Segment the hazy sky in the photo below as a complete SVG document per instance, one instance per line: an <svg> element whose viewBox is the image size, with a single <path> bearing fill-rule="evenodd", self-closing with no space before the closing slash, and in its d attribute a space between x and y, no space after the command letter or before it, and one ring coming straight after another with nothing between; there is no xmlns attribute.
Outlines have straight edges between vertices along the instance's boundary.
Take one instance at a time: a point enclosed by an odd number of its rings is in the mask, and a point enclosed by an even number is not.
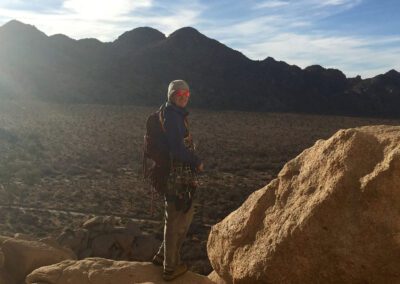
<svg viewBox="0 0 400 284"><path fill-rule="evenodd" d="M240 51L253 60L261 60L269 56L303 67L314 64L340 69L348 76L362 75L363 79L394 69L400 71L400 0L267 0L263 1L247 0L234 1L230 0L195 0L191 1L175 0L139 0L135 1L123 0L106 1L102 0L0 0L0 25L13 19L34 25L48 35L62 33L76 39L94 37L104 41L112 41L125 31L141 26L150 26L159 30L167 35L180 27L189 26L194 27L204 34Z"/></svg>

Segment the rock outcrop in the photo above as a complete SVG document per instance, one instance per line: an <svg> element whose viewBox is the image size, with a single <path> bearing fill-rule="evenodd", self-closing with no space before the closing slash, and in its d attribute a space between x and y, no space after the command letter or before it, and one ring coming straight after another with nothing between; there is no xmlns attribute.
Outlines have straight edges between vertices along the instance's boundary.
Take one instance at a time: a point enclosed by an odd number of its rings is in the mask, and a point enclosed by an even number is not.
<svg viewBox="0 0 400 284"><path fill-rule="evenodd" d="M3 268L4 266L4 254L1 248L0 249L0 268Z"/></svg>
<svg viewBox="0 0 400 284"><path fill-rule="evenodd" d="M157 251L161 243L154 236L143 234L135 222L130 222L125 225L121 224L119 219L114 217L102 217L98 216L88 220L83 223L81 227L73 230L68 228L59 236L57 240L61 245L69 248L75 252L79 259L90 257L99 257L118 260L150 261Z"/></svg>
<svg viewBox="0 0 400 284"><path fill-rule="evenodd" d="M208 278L212 281L217 284L226 284L226 281L219 276L215 271L212 271L208 276Z"/></svg>
<svg viewBox="0 0 400 284"><path fill-rule="evenodd" d="M253 193L242 206L212 228L208 242L208 254L212 265L218 275L228 283L400 283L400 127L390 126L372 126L338 131L331 139L317 141L314 146L304 151L297 157L286 164L276 178L263 188Z"/></svg>
<svg viewBox="0 0 400 284"><path fill-rule="evenodd" d="M50 266L40 268L32 272L26 279L26 284L33 284L37 283L46 284L67 284L71 283L88 284L101 284L116 283L121 284L144 283L165 283L162 279L162 268L147 262L138 262L116 261L99 258L88 258L86 259L77 261L69 260ZM212 284L213 282L206 277L191 272L187 272L182 276L176 279L173 283L180 284Z"/></svg>
<svg viewBox="0 0 400 284"><path fill-rule="evenodd" d="M0 283L3 284L16 284L15 280L7 273L4 269L0 268Z"/></svg>
<svg viewBox="0 0 400 284"><path fill-rule="evenodd" d="M10 238L8 237L0 236L0 283L3 284L14 284L15 282L11 277L6 271L4 267L5 257L3 252L1 248L2 243L8 239Z"/></svg>
<svg viewBox="0 0 400 284"><path fill-rule="evenodd" d="M0 249L0 283L3 284L14 284L15 282L11 277L8 272L7 273L4 267L4 263L5 257L3 252L1 248ZM2 238L0 235L0 245L2 242Z"/></svg>
<svg viewBox="0 0 400 284"><path fill-rule="evenodd" d="M67 259L75 259L76 257L73 252L68 249L59 247L54 241L51 245L50 241L45 242L24 240L23 239L9 238L1 243L0 258L2 258L2 262L0 268L0 283L3 284L22 283L27 275L34 270L40 267L57 263Z"/></svg>

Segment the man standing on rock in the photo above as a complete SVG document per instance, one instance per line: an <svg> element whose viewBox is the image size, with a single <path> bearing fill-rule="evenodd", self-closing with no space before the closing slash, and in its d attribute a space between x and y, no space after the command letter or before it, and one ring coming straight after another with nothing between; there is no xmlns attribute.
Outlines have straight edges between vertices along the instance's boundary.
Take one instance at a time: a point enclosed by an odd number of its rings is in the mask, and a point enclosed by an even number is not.
<svg viewBox="0 0 400 284"><path fill-rule="evenodd" d="M154 176L156 177L155 186L158 192L164 192L165 202L165 216L164 239L157 254L153 258L153 264L164 266L163 275L163 279L167 281L172 280L185 273L188 269L186 265L180 261L180 250L183 243L192 220L194 211L193 204L193 199L197 184L196 173L203 171L203 164L194 152L194 146L191 134L189 130L187 117L189 113L185 108L188 103L190 95L188 84L182 80L174 80L169 84L168 91L168 99L166 103L161 106L159 111L161 124L169 151L169 163L167 172L162 166L155 166L154 171Z"/></svg>

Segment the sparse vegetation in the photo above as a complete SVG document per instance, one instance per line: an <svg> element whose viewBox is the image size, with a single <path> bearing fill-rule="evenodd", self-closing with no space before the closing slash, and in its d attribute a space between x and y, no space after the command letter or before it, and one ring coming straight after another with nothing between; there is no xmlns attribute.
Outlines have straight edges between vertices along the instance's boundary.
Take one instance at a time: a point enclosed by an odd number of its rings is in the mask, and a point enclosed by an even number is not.
<svg viewBox="0 0 400 284"><path fill-rule="evenodd" d="M0 235L8 235L19 232L39 236L59 233L64 227L79 223L86 217L102 214L107 215L111 214L131 218L159 220L159 224L151 222L141 224L142 228L161 237L162 231L162 200L155 198L156 210L154 216L150 215L151 199L149 188L141 181L141 150L145 119L155 109L148 107L87 105L63 105L35 102L4 101L0 101L0 127L6 135L0 135ZM209 228L239 206L251 193L269 183L287 161L314 144L316 140L327 138L339 129L372 124L399 124L400 120L392 120L276 113L256 113L231 111L215 112L189 108L191 127L200 156L204 159L206 173L200 177L201 185L197 193L195 217L184 250L185 256L194 271L207 274L210 269L206 256L205 249ZM17 207L29 207L25 211Z"/></svg>

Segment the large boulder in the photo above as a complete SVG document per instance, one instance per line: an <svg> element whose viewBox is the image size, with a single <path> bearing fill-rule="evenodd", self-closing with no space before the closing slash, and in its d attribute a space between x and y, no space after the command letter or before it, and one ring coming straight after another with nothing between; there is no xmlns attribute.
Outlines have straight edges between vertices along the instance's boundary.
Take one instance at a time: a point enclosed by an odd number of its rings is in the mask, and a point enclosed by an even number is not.
<svg viewBox="0 0 400 284"><path fill-rule="evenodd" d="M31 241L11 238L3 242L1 246L4 256L4 269L19 283L23 281L27 275L35 269L44 266L57 263L67 259L77 259L74 253L68 249L50 245L47 243L36 241Z"/></svg>
<svg viewBox="0 0 400 284"><path fill-rule="evenodd" d="M0 283L3 284L16 284L16 282L5 270L0 268Z"/></svg>
<svg viewBox="0 0 400 284"><path fill-rule="evenodd" d="M208 278L212 281L217 284L226 284L226 281L219 276L215 271L212 271L208 276Z"/></svg>
<svg viewBox="0 0 400 284"><path fill-rule="evenodd" d="M53 265L39 268L26 277L26 284L42 283L40 284L68 284L72 283L87 284L101 284L116 283L121 284L144 283L165 283L162 279L162 268L147 262L138 262L116 261L99 258L87 258L87 259L76 261L69 260ZM172 283L177 283L185 284L189 283L194 284L212 284L213 282L206 277L190 272L187 272Z"/></svg>
<svg viewBox="0 0 400 284"><path fill-rule="evenodd" d="M228 283L400 283L400 127L390 126L372 126L338 131L331 139L317 141L314 146L304 151L297 157L286 164L276 178L263 188L253 193L242 206L212 228L208 242L208 254L212 265L218 275Z"/></svg>
<svg viewBox="0 0 400 284"><path fill-rule="evenodd" d="M0 269L4 267L4 254L0 246Z"/></svg>
<svg viewBox="0 0 400 284"><path fill-rule="evenodd" d="M8 238L0 236L0 284L14 284L15 282L9 274L5 271L4 266L4 261L5 259L4 254L1 248L1 244Z"/></svg>
<svg viewBox="0 0 400 284"><path fill-rule="evenodd" d="M80 228L76 230L68 229L64 230L57 239L57 240L61 246L67 247L74 251L78 258L82 258L86 257L85 253L84 253L87 248L88 248L89 240L89 231L85 229Z"/></svg>

